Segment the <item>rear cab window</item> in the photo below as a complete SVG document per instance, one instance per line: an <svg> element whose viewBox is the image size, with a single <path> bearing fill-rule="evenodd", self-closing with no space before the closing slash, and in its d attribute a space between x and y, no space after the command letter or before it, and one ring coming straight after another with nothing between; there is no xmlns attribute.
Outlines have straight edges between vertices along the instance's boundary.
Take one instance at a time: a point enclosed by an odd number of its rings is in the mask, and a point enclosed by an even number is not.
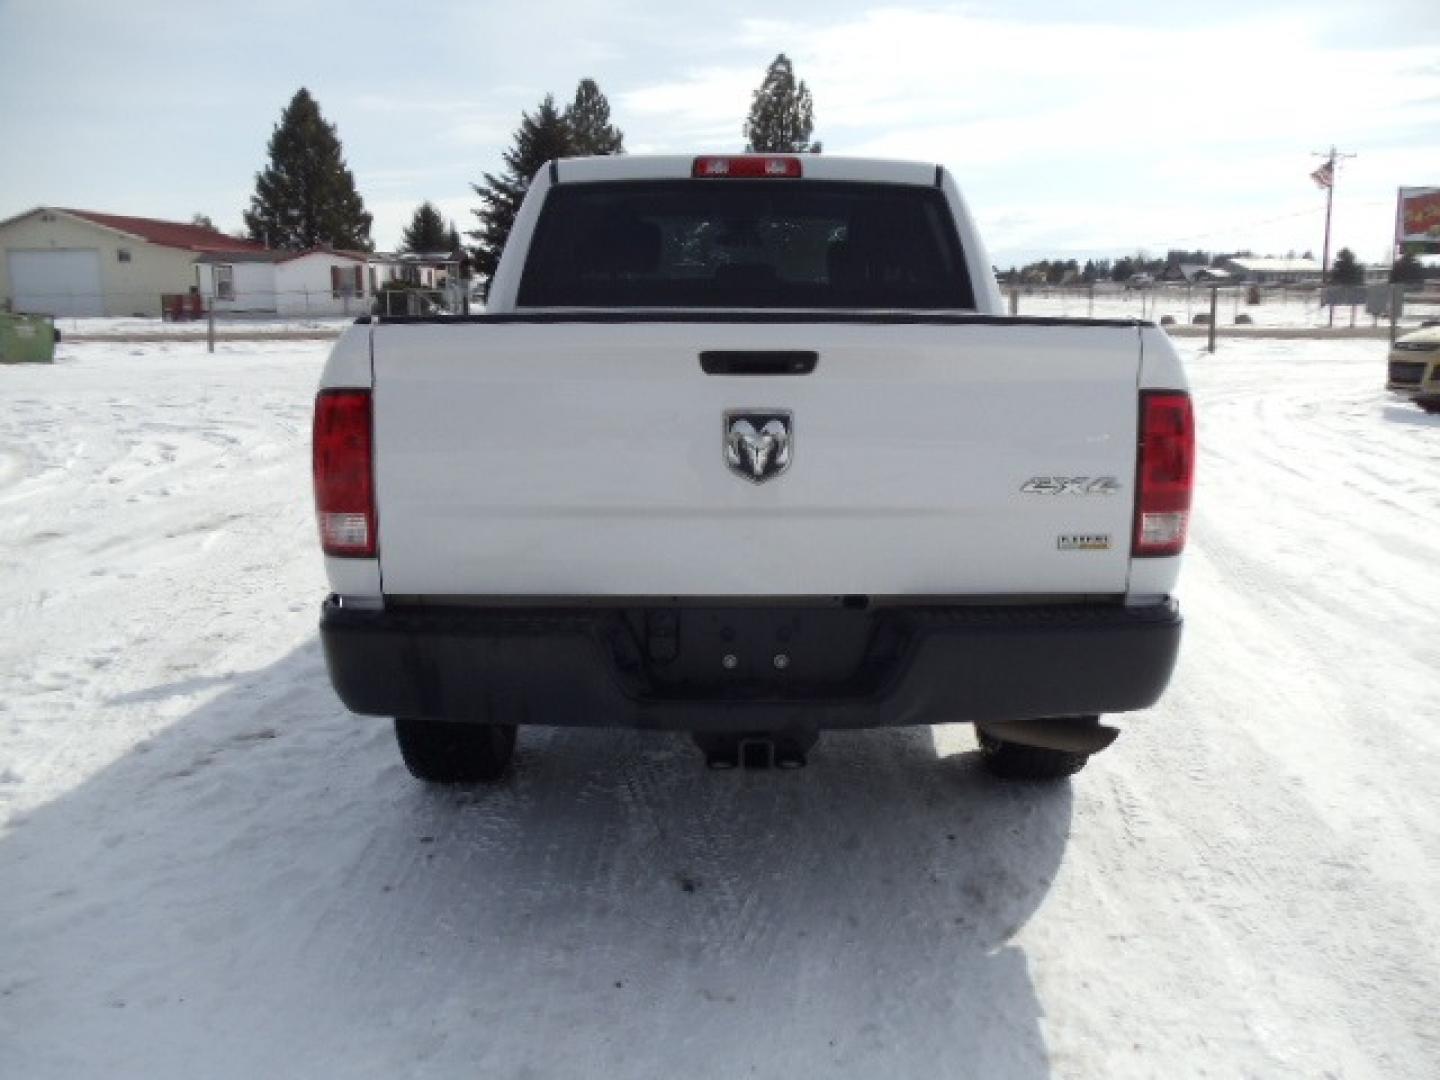
<svg viewBox="0 0 1440 1080"><path fill-rule="evenodd" d="M559 184L547 192L519 286L518 306L529 308L647 308L973 310L974 294L948 204L939 188L909 185L800 180L692 179Z"/></svg>

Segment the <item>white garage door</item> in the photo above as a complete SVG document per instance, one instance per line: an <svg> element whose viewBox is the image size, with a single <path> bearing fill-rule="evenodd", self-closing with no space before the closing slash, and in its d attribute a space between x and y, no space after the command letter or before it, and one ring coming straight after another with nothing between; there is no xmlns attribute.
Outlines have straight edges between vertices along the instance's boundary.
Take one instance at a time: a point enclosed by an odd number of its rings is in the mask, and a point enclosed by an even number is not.
<svg viewBox="0 0 1440 1080"><path fill-rule="evenodd" d="M97 316L103 314L98 251L93 249L56 249L52 250L12 250L7 253L8 275L15 311L70 316Z"/></svg>

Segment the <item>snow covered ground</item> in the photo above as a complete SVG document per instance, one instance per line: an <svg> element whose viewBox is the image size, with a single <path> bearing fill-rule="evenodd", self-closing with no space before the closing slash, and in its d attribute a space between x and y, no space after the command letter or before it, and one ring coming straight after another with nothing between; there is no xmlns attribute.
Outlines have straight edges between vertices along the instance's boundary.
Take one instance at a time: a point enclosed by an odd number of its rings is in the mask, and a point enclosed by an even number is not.
<svg viewBox="0 0 1440 1080"><path fill-rule="evenodd" d="M324 586L308 509L307 411L324 344L63 345L55 367L0 367L0 1051L5 1077L943 1077L1440 1076L1440 520L1440 421L1383 393L1383 342L1248 341L1209 357L1186 346L1202 420L1201 501L1182 596L1190 622L1173 691L1069 786L1005 787L979 772L967 728L829 735L800 774L710 774L683 739L636 733L527 730L514 779L494 790L430 792L404 775L384 723L348 717L329 692L313 633Z"/></svg>
<svg viewBox="0 0 1440 1080"><path fill-rule="evenodd" d="M208 320L168 321L156 318L132 317L60 317L55 321L63 336L76 339L119 336L139 338L184 335L204 338L208 332ZM268 335L305 332L338 334L362 312L357 307L355 316L263 316L216 313L217 332L240 333L261 337Z"/></svg>

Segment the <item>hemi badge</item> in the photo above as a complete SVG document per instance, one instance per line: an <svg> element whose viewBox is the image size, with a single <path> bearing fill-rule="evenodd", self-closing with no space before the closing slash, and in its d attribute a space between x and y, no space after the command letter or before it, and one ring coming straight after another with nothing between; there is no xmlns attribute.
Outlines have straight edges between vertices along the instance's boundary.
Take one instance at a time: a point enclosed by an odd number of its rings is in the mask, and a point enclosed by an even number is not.
<svg viewBox="0 0 1440 1080"><path fill-rule="evenodd" d="M1103 551L1111 548L1111 537L1107 534L1062 534L1057 539L1057 546L1059 550Z"/></svg>

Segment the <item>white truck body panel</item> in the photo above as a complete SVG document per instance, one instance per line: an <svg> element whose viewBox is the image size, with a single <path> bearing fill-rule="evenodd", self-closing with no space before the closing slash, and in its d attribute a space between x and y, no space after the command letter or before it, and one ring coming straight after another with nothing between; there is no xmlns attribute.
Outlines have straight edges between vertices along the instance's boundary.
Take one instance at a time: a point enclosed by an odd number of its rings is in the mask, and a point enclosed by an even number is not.
<svg viewBox="0 0 1440 1080"><path fill-rule="evenodd" d="M485 595L975 595L1119 594L1127 590L1139 347L1135 328L836 323L698 323L379 325L374 331L376 468L382 577L386 593ZM793 414L795 459L785 474L757 486L732 473L723 460L722 418L727 409L789 409ZM815 349L821 358L813 374L789 377L707 376L699 368L699 349ZM1115 478L1116 492L1087 495L1024 494L1028 479L1060 475ZM1104 549L1061 549L1062 536L1105 537Z"/></svg>

